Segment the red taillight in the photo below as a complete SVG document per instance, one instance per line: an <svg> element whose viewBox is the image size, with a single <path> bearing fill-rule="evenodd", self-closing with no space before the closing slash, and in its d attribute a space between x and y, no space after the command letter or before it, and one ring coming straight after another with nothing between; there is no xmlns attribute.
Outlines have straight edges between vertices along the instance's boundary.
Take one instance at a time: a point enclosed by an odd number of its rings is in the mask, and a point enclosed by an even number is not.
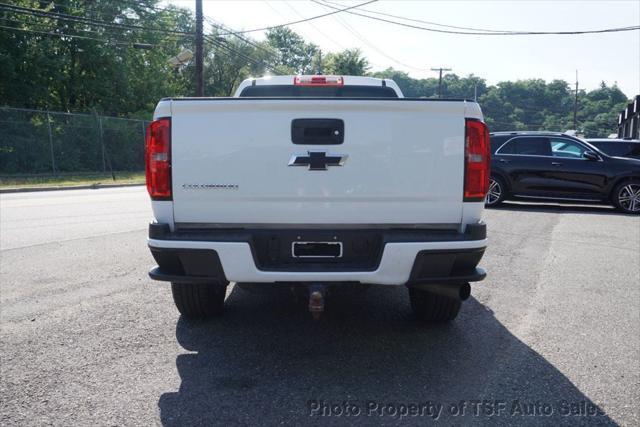
<svg viewBox="0 0 640 427"><path fill-rule="evenodd" d="M465 167L464 190L464 201L483 201L489 188L490 164L490 138L488 128L483 122L473 119L466 119L465 134Z"/></svg>
<svg viewBox="0 0 640 427"><path fill-rule="evenodd" d="M306 75L302 76L294 76L294 85L299 86L344 86L344 81L343 77L339 76L317 76Z"/></svg>
<svg viewBox="0 0 640 427"><path fill-rule="evenodd" d="M157 200L171 200L172 195L171 186L171 151L170 147L171 133L171 123L170 118L162 118L152 122L147 128L145 144L146 181L148 192L152 199Z"/></svg>

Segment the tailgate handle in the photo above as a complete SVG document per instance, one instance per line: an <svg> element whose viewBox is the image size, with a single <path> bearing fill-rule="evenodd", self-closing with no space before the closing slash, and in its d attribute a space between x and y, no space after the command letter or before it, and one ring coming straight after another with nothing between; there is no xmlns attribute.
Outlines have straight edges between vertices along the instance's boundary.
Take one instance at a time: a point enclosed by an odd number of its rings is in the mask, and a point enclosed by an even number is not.
<svg viewBox="0 0 640 427"><path fill-rule="evenodd" d="M291 136L293 144L306 145L335 145L344 143L344 122L340 119L326 119L316 118L302 119L292 119L291 132Z"/></svg>

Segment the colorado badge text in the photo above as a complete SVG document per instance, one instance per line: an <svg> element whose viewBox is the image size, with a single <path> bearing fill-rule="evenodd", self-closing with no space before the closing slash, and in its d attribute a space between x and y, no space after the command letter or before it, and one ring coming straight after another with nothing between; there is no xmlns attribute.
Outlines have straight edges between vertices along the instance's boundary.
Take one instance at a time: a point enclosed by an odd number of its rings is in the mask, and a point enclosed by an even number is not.
<svg viewBox="0 0 640 427"><path fill-rule="evenodd" d="M182 184L182 188L186 190L237 190L240 186L237 184L218 184L212 183L214 184Z"/></svg>

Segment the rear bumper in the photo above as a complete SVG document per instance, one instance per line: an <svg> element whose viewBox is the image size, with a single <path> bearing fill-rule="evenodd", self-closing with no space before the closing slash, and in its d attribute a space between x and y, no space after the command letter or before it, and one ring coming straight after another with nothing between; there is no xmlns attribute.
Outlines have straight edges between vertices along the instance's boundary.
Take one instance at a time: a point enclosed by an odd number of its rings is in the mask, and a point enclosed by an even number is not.
<svg viewBox="0 0 640 427"><path fill-rule="evenodd" d="M259 283L290 282L355 282L390 285L403 285L409 283L462 283L483 280L486 273L477 266L484 253L486 245L486 226L482 223L467 226L466 233L417 230L352 230L328 231L294 230L293 235L337 234L339 239L344 239L360 247L363 235L371 242L372 248L366 255L366 259L357 256L333 262L301 262L294 260L284 260L274 256L263 243L263 231L231 230L202 232L194 231L170 232L167 226L151 223L148 244L158 266L148 273L153 280L177 282L207 282L217 280ZM291 230L269 230L269 236L277 235L283 239L285 248L292 234Z"/></svg>

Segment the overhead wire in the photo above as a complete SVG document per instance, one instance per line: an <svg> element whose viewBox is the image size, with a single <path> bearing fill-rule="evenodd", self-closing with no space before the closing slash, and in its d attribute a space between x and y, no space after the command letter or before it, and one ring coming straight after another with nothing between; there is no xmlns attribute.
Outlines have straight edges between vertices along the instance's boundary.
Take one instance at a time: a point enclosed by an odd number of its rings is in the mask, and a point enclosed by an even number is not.
<svg viewBox="0 0 640 427"><path fill-rule="evenodd" d="M307 23L318 33L333 44L339 48L344 50L346 47L331 37L321 30L312 22ZM303 16L290 2L285 0L284 4L298 16L302 18ZM267 4L275 11L275 10L268 2ZM337 15L333 15L332 18L337 18Z"/></svg>
<svg viewBox="0 0 640 427"><path fill-rule="evenodd" d="M275 58L279 57L279 53L250 39L239 34L234 30L222 24L217 22L210 18L206 17L204 19L213 27L227 32L226 36L227 35L232 35L245 43L254 47L265 53L271 57Z"/></svg>
<svg viewBox="0 0 640 427"><path fill-rule="evenodd" d="M93 37L71 34L52 32L43 31L28 29L14 27L2 25L0 25L0 28L13 31L27 32L32 33L43 35L52 36L63 38L73 38L91 40L102 42L106 44L112 43L113 44L120 44L122 45L127 44L131 44L134 42L127 42L129 43L121 42L113 42L109 40L104 39L100 39Z"/></svg>
<svg viewBox="0 0 640 427"><path fill-rule="evenodd" d="M154 43L148 43L148 40L140 41L140 34L133 32L126 33L117 31L117 29L109 27L102 27L98 25L88 28L88 26L70 26L68 22L64 22L54 28L48 27L45 32L54 32L58 34L62 34L68 36L75 36L68 31L94 34L102 37L119 38L132 36L138 39L134 43L139 43L156 44ZM16 15L12 17L0 17L2 19L13 24L22 25L27 25L30 27L38 26L40 30L48 23L37 20L38 16L30 15L26 16L24 20L22 15ZM182 39L190 36L184 35L185 36L167 34L166 38ZM19 29L22 27L9 27Z"/></svg>
<svg viewBox="0 0 640 427"><path fill-rule="evenodd" d="M21 15L59 20L92 26L101 28L106 31L116 29L134 31L145 30L162 33L166 37L174 37L178 36L183 37L195 38L195 33L181 31L161 29L145 26L106 22L97 19L65 14L64 13L54 12L11 5L4 3L0 3L0 10L9 11ZM7 30L26 32L63 38L73 38L91 40L107 43L124 44L141 43L138 41L134 41L110 40L103 38L92 37L53 30L46 31L21 28L10 26L0 26L0 28ZM262 66L268 69L272 69L271 65L261 60L253 58L246 54L218 40L213 36L205 34L205 38L229 54L235 54L246 60L247 62L257 66ZM99 33L94 30L83 28L74 28L73 31ZM258 45L238 35L238 37L249 44ZM105 33L105 37L113 37L114 33ZM234 32L227 30L230 35ZM24 23L17 21L12 21L15 23Z"/></svg>
<svg viewBox="0 0 640 427"><path fill-rule="evenodd" d="M337 13L343 12L347 12L353 9L369 4L376 2L378 0L368 0L368 1L351 6L343 8L339 8L331 7L334 11L298 20L281 24L247 30L238 31L237 33L249 33L253 32L266 31L306 22L324 17L333 15Z"/></svg>
<svg viewBox="0 0 640 427"><path fill-rule="evenodd" d="M429 69L417 67L407 64L393 57L379 48L369 41L343 19L338 16L333 16L334 19L352 34L362 42L381 55L394 62L402 66L420 71L429 71Z"/></svg>
<svg viewBox="0 0 640 427"><path fill-rule="evenodd" d="M391 14L372 10L370 9L359 8L360 11L373 14L390 17L403 20L437 26L445 28L449 28L465 30L474 31L493 32L497 32L512 31L514 30L496 30L479 28L469 27L464 27L437 23L435 22L422 20L413 18L409 18ZM321 2L330 4L341 7L344 6L338 2L329 0L321 0Z"/></svg>
<svg viewBox="0 0 640 427"><path fill-rule="evenodd" d="M36 9L12 5L4 3L0 3L0 10L8 10L17 13L29 15L37 15L43 17L69 21L105 27L124 29L153 31L157 32L184 35L191 35L194 33L176 30L162 29L144 26L122 23L111 23L96 19L72 15L56 12L52 12L44 11L40 9Z"/></svg>
<svg viewBox="0 0 640 427"><path fill-rule="evenodd" d="M409 28L432 32L448 34L488 36L511 36L534 35L577 35L622 32L640 30L640 26L633 26L610 28L594 30L553 31L500 31L496 30L486 31L458 31L438 29L415 25L361 13L352 10L342 9L336 7L322 2L318 0L310 0L312 2L334 10L378 21Z"/></svg>

